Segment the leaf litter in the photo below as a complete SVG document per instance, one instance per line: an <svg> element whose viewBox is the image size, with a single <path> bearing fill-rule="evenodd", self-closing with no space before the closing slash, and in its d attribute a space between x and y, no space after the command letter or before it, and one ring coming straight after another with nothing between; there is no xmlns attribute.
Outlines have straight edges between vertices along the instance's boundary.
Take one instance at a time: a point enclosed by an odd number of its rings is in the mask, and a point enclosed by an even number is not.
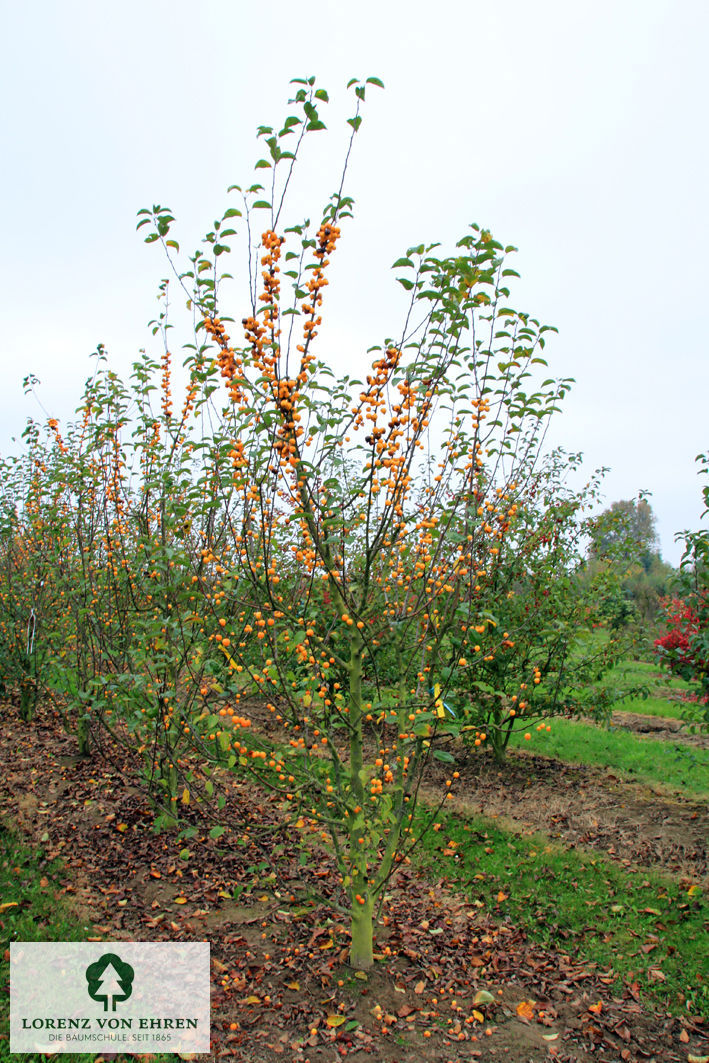
<svg viewBox="0 0 709 1063"><path fill-rule="evenodd" d="M650 1060L686 1063L709 1054L706 1025L689 1015L679 1017L657 1013L641 1000L637 983L619 984L611 974L557 948L543 948L529 941L522 929L485 912L452 890L447 880L427 878L412 865L402 867L384 903L376 935L374 968L364 974L348 967L347 916L338 908L337 877L324 846L304 850L282 825L277 800L241 780L229 780L222 822L231 824L219 839L212 838L191 804L183 811L194 832L187 844L173 833L154 833L150 804L135 785L121 749L83 761L71 756L73 745L53 713L44 708L29 730L6 705L0 749L0 816L67 869L59 884L60 897L80 915L93 939L156 940L210 940L212 960L212 1059L252 1063L333 1063L337 1060L440 1063L485 1060L629 1063Z"/></svg>

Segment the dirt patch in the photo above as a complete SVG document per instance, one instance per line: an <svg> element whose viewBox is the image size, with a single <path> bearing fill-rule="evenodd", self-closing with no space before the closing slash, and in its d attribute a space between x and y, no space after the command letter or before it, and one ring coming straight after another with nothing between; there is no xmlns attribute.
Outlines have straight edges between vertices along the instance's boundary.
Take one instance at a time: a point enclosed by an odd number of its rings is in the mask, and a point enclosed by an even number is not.
<svg viewBox="0 0 709 1063"><path fill-rule="evenodd" d="M676 742L704 749L709 749L709 733L693 733L688 730L688 725L677 719L619 711L613 711L612 716L612 725L627 730L661 740Z"/></svg>
<svg viewBox="0 0 709 1063"><path fill-rule="evenodd" d="M693 882L703 882L709 873L707 846L709 842L709 812L706 803L676 797L652 788L620 779L608 770L592 766L564 763L544 756L513 751L502 768L486 756L473 756L455 766L460 773L451 806L500 819L522 833L542 832L570 847L581 846L600 850L621 863L670 873ZM438 764L430 764L429 781L440 781L445 773Z"/></svg>

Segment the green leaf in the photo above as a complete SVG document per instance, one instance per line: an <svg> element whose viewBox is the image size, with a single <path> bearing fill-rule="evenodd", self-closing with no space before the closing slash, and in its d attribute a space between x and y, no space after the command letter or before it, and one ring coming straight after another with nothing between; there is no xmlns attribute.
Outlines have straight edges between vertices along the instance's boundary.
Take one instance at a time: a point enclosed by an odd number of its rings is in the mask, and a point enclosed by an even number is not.
<svg viewBox="0 0 709 1063"><path fill-rule="evenodd" d="M434 749L432 752L433 757L434 757L441 762L447 764L456 764L455 758L448 752L443 750Z"/></svg>
<svg viewBox="0 0 709 1063"><path fill-rule="evenodd" d="M365 80L367 84L371 84L383 88L385 87L383 82L379 78L375 77L369 77Z"/></svg>
<svg viewBox="0 0 709 1063"><path fill-rule="evenodd" d="M271 204L264 200L257 200L251 205L255 209L271 209Z"/></svg>
<svg viewBox="0 0 709 1063"><path fill-rule="evenodd" d="M403 258L400 258L393 264L392 269L399 268L416 268L412 260L406 257Z"/></svg>
<svg viewBox="0 0 709 1063"><path fill-rule="evenodd" d="M212 828L209 833L210 838L217 839L223 835L226 829L223 825L217 825Z"/></svg>

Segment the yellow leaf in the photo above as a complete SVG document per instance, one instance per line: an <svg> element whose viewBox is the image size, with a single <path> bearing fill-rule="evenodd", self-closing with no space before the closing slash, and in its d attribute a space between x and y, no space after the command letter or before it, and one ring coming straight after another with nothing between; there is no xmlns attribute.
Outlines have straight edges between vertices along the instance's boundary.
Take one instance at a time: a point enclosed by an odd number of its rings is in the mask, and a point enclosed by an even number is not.
<svg viewBox="0 0 709 1063"><path fill-rule="evenodd" d="M121 832L123 832L127 831L128 827L128 825L124 823L119 823L121 824L118 824L116 829Z"/></svg>
<svg viewBox="0 0 709 1063"><path fill-rule="evenodd" d="M486 1020L484 1016L478 1009L473 1009L472 1015L476 1020L477 1022L482 1023Z"/></svg>
<svg viewBox="0 0 709 1063"><path fill-rule="evenodd" d="M327 1016L326 1021L327 1025L332 1028L337 1027L341 1025L347 1020L345 1015L332 1014Z"/></svg>
<svg viewBox="0 0 709 1063"><path fill-rule="evenodd" d="M185 788L182 795L181 800L182 804L186 805L189 804L190 796L189 788Z"/></svg>
<svg viewBox="0 0 709 1063"><path fill-rule="evenodd" d="M367 981L369 979L368 978L367 974L363 971L357 970L359 971L356 971L354 976L359 979Z"/></svg>
<svg viewBox="0 0 709 1063"><path fill-rule="evenodd" d="M244 1002L248 1004L257 1004L261 1002L259 997L255 995L251 995L245 998Z"/></svg>
<svg viewBox="0 0 709 1063"><path fill-rule="evenodd" d="M12 907L18 906L19 902L6 902L1 904L0 905L0 912L3 912Z"/></svg>
<svg viewBox="0 0 709 1063"><path fill-rule="evenodd" d="M501 903L508 899L508 895L503 892L504 891L499 891L497 895L497 903Z"/></svg>
<svg viewBox="0 0 709 1063"><path fill-rule="evenodd" d="M175 903L178 904L182 905L187 903L187 898L182 896L175 898Z"/></svg>
<svg viewBox="0 0 709 1063"><path fill-rule="evenodd" d="M694 884L688 888L687 893L689 896L693 896L702 891L699 885Z"/></svg>
<svg viewBox="0 0 709 1063"><path fill-rule="evenodd" d="M236 669L237 665L233 658L229 653L226 647L219 643L220 648L225 656L229 664L230 668ZM217 684L214 684L213 689L215 688Z"/></svg>
<svg viewBox="0 0 709 1063"><path fill-rule="evenodd" d="M528 1021L532 1020L534 1016L534 1002L532 1001L522 1000L516 1007L516 1011L518 1016Z"/></svg>
<svg viewBox="0 0 709 1063"><path fill-rule="evenodd" d="M298 981L288 982L286 987L294 991L300 991L300 985Z"/></svg>

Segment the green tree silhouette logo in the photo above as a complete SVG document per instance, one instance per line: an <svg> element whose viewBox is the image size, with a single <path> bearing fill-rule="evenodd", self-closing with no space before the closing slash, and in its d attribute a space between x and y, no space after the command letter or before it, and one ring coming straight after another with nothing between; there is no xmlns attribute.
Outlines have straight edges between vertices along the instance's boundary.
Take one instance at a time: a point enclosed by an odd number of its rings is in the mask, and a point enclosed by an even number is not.
<svg viewBox="0 0 709 1063"><path fill-rule="evenodd" d="M125 1001L131 996L134 971L132 967L123 961L116 954L108 953L103 955L86 969L85 975L88 983L88 992L91 998L97 1001L103 1001L105 1011L109 1011L109 1001L111 1005L110 1010L115 1011L117 1001Z"/></svg>

